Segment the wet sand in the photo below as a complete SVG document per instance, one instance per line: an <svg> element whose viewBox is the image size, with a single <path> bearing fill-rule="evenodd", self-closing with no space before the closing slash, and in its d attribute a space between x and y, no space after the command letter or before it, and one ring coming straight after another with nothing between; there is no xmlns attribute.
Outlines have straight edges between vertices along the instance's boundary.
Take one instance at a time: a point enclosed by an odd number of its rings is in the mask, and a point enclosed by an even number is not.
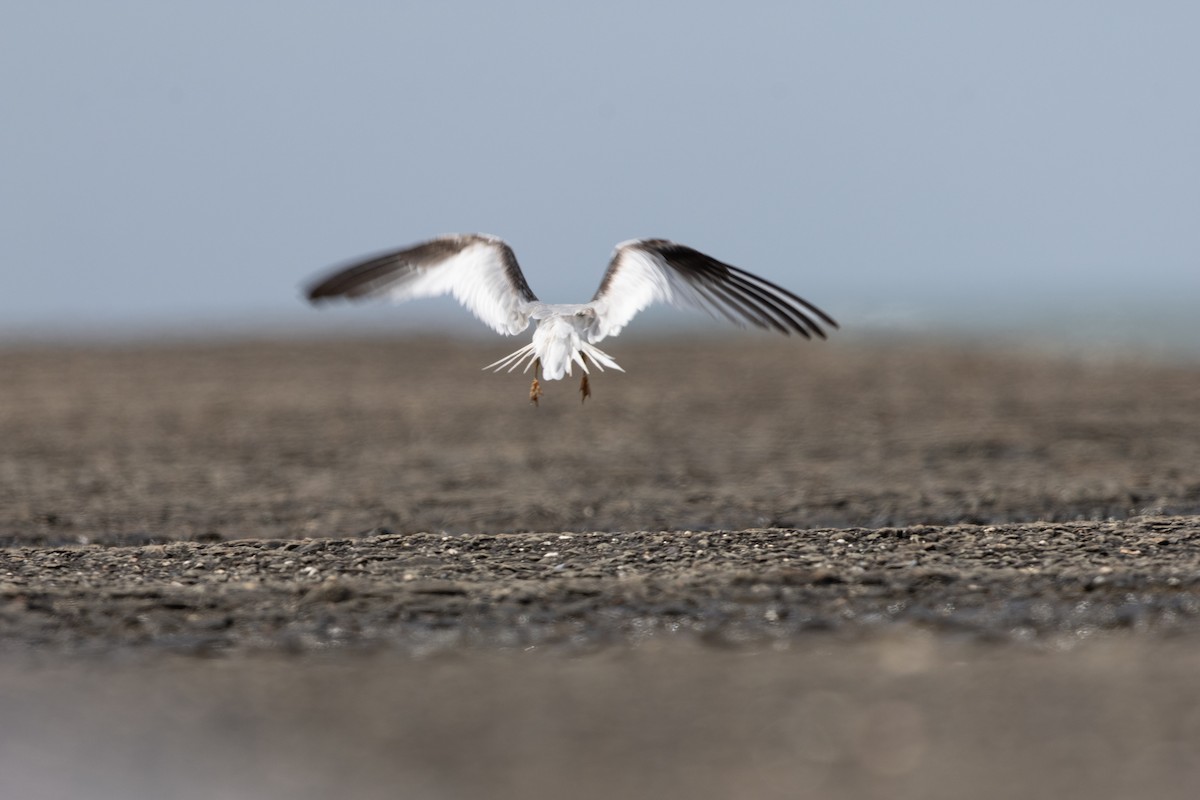
<svg viewBox="0 0 1200 800"><path fill-rule="evenodd" d="M812 346L748 336L702 343L621 341L613 354L629 373L593 376L593 397L581 406L575 382L550 383L538 409L527 404L527 378L479 373L508 342L387 341L267 342L0 349L0 717L0 796L45 797L534 797L1011 797L1193 797L1200 770L1200 366L1097 353L1074 355L921 342L838 341Z"/></svg>

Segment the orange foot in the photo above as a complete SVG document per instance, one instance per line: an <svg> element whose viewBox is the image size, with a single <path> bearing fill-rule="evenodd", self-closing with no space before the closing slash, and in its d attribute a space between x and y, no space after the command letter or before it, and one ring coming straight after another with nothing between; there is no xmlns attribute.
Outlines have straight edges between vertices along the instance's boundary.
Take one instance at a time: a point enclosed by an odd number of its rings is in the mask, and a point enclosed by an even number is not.
<svg viewBox="0 0 1200 800"><path fill-rule="evenodd" d="M534 378L530 389L529 400L535 405L539 405L539 399L542 394L542 390L539 382L537 378Z"/></svg>

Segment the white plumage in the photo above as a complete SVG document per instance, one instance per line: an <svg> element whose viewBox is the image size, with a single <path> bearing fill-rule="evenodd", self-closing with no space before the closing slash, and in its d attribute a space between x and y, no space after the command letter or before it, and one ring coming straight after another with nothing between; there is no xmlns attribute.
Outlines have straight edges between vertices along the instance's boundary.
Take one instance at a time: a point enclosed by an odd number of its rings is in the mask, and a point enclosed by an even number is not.
<svg viewBox="0 0 1200 800"><path fill-rule="evenodd" d="M541 393L538 377L554 381L570 375L575 364L584 372L581 393L585 399L590 393L588 382L589 361L600 368L621 369L612 358L594 345L607 337L618 335L636 314L656 302L699 308L740 325L746 322L783 333L827 337L815 318L836 329L838 323L818 308L776 284L677 243L662 239L640 239L621 242L616 248L597 293L588 304L551 304L540 302L527 285L512 249L499 238L481 234L448 235L345 265L313 284L306 293L313 303L336 297L358 298L387 297L396 302L450 294L490 328L507 336L523 332L532 320L538 323L531 343L484 369L536 368L530 398L535 404Z"/></svg>

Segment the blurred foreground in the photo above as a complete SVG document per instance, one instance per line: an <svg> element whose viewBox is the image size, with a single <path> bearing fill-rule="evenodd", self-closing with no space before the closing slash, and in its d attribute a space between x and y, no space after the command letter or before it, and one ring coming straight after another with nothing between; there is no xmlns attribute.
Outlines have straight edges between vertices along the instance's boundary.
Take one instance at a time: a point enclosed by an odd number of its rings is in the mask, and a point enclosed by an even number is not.
<svg viewBox="0 0 1200 800"><path fill-rule="evenodd" d="M257 800L527 798L760 798L767 800L866 798L928 800L1035 798L1193 798L1200 778L1200 649L1177 640L1117 638L1056 652L954 643L919 631L902 630L858 643L811 637L781 649L727 648L654 642L572 658L531 651L416 660L387 655L186 659L0 667L0 795L9 798L116 800L250 798Z"/></svg>

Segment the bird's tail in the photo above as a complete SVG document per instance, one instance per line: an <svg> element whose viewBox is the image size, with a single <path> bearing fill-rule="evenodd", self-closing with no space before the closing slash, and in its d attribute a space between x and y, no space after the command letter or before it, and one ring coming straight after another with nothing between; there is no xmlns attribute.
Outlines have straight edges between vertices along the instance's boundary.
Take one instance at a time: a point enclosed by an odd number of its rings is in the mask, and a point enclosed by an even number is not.
<svg viewBox="0 0 1200 800"><path fill-rule="evenodd" d="M588 342L580 341L578 351L572 354L571 358L567 360L567 369L569 374L569 364L572 360L580 366L586 374L588 369L585 356L593 361L602 372L605 367L624 372L611 356ZM539 356L535 348L535 343L531 343L504 357L482 369L499 372L507 367L507 372L511 372L524 365L522 372L527 372Z"/></svg>
<svg viewBox="0 0 1200 800"><path fill-rule="evenodd" d="M595 346L585 341L580 343L583 354L595 361L598 367L602 371L606 367L623 372L625 371L607 354ZM587 373L586 360L580 364Z"/></svg>
<svg viewBox="0 0 1200 800"><path fill-rule="evenodd" d="M534 350L534 345L530 343L505 357L483 368L484 371L491 370L498 372L508 366L507 372L511 372L525 362L525 366L522 372L527 372L529 368L534 362L536 358L536 354Z"/></svg>

